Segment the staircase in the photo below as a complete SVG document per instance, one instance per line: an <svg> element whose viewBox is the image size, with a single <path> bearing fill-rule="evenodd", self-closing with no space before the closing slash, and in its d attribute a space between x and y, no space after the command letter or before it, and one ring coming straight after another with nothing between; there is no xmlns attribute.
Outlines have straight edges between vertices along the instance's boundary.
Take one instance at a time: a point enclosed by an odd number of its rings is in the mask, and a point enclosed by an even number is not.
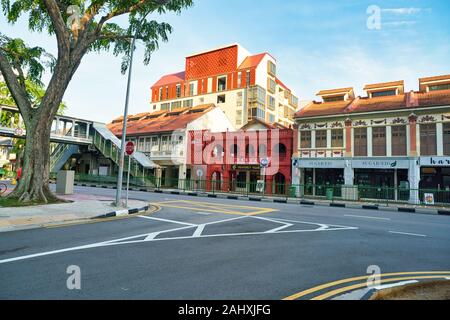
<svg viewBox="0 0 450 320"><path fill-rule="evenodd" d="M120 159L120 151L121 141L107 128L105 124L93 122L94 134L93 145L106 157L112 160L117 165L119 165ZM152 161L142 152L135 152L133 156L129 157L125 157L124 166L124 171L128 172L128 163L131 159L130 170L131 176L144 179L147 175L145 170L149 169L158 168L159 166Z"/></svg>
<svg viewBox="0 0 450 320"><path fill-rule="evenodd" d="M58 144L54 151L52 153L50 159L50 171L55 173L59 171L70 158L72 155L79 152L79 146L75 145L64 144L60 143L62 144Z"/></svg>

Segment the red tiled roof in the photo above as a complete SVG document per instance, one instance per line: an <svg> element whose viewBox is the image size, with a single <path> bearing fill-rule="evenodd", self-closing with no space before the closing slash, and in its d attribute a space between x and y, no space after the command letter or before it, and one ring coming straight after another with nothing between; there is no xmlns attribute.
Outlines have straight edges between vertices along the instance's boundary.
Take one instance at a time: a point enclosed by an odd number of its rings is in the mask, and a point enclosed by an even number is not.
<svg viewBox="0 0 450 320"><path fill-rule="evenodd" d="M285 90L290 91L291 91L280 79L276 78L276 83L285 89Z"/></svg>
<svg viewBox="0 0 450 320"><path fill-rule="evenodd" d="M166 75L164 76L153 85L152 88L157 87L164 86L176 83L183 82L185 79L185 71L177 73Z"/></svg>
<svg viewBox="0 0 450 320"><path fill-rule="evenodd" d="M399 80L399 81L386 82L373 84L366 85L363 90L379 89L381 88L392 87L404 86L404 82L403 80Z"/></svg>
<svg viewBox="0 0 450 320"><path fill-rule="evenodd" d="M383 111L399 109L406 108L406 96L403 94L395 96L389 96L370 98L362 98L357 101L354 106L350 112L353 113L367 112L376 111Z"/></svg>
<svg viewBox="0 0 450 320"><path fill-rule="evenodd" d="M450 106L450 90L443 90L441 91L433 91L426 93L415 93L416 97L417 95L419 107L439 106L443 106L447 105Z"/></svg>
<svg viewBox="0 0 450 320"><path fill-rule="evenodd" d="M354 90L353 89L352 87L347 87L349 88L340 88L336 89L322 90L320 91L315 95L319 96L326 95L330 95L337 94L335 95L345 94L350 92Z"/></svg>
<svg viewBox="0 0 450 320"><path fill-rule="evenodd" d="M171 114L167 112L155 118L142 118L136 121L127 122L127 135L132 136L140 136L154 133L169 132L185 129L189 123L197 119L215 107L215 105L212 104L208 105L204 105L185 110L181 110L181 114ZM108 124L109 130L119 137L122 135L122 130L123 122L122 122ZM159 114L162 112L160 111L154 113ZM150 117L153 114L149 114Z"/></svg>
<svg viewBox="0 0 450 320"><path fill-rule="evenodd" d="M352 101L339 101L333 102L319 103L314 101L310 104L306 106L296 113L295 116L299 118L304 117L322 116L331 115L336 115L344 112L346 108L350 105Z"/></svg>
<svg viewBox="0 0 450 320"><path fill-rule="evenodd" d="M257 67L261 62L266 54L267 53L260 53L262 54L252 55L254 56L249 56L246 58L245 59L238 68L239 69L247 69Z"/></svg>
<svg viewBox="0 0 450 320"><path fill-rule="evenodd" d="M392 96L387 96L372 98L358 98L352 101L345 101L322 103L313 102L295 114L295 118L302 118L326 116L345 114L350 114L371 112L399 110L400 111L407 109L418 108L424 108L438 106L450 106L450 90L442 90L444 91L428 92L429 93L414 92Z"/></svg>

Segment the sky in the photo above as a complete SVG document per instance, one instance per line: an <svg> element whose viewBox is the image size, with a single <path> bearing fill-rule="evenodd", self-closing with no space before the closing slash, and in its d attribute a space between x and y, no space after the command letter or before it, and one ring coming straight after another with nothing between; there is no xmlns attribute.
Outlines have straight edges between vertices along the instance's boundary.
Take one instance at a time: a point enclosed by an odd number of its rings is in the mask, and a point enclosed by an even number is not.
<svg viewBox="0 0 450 320"><path fill-rule="evenodd" d="M300 100L319 100L315 95L319 90L354 86L357 95L364 95L363 88L365 84L398 80L405 80L405 90L418 90L418 77L450 74L450 0L322 0L318 1L302 0L194 0L194 6L177 15L173 14L150 17L156 20L170 23L174 29L167 43L161 43L158 51L154 53L149 65L143 65L143 45L138 45L133 73L130 106L130 114L150 111L150 87L163 75L184 70L185 56L212 48L238 42L253 54L268 52L276 58L278 77L298 95ZM121 58L114 57L112 53L104 52L100 54L92 53L84 58L63 99L68 106L67 115L103 122L108 122L123 114L126 88L126 77L120 73ZM56 56L56 39L50 35L28 32L26 18L21 19L14 25L7 24L4 16L0 14L0 31L8 36L22 38L30 45L37 45L45 48ZM46 74L44 80L48 80L50 75Z"/></svg>

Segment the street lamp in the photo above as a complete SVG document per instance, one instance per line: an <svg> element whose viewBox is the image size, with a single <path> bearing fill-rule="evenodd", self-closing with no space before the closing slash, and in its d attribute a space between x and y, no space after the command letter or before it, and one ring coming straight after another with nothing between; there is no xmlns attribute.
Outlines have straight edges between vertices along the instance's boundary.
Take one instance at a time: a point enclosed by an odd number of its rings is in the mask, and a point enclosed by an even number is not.
<svg viewBox="0 0 450 320"><path fill-rule="evenodd" d="M135 35L133 37L131 47L128 75L126 95L123 123L121 147L120 151L119 170L117 184L116 198L115 205L122 207L121 197L122 199L122 186L123 180L124 162L126 142L128 109L131 79L134 53L136 40L141 29L142 25L146 18L153 10L149 10L143 17L139 23L136 29ZM155 3L159 5L164 5L168 4L172 0L154 0Z"/></svg>

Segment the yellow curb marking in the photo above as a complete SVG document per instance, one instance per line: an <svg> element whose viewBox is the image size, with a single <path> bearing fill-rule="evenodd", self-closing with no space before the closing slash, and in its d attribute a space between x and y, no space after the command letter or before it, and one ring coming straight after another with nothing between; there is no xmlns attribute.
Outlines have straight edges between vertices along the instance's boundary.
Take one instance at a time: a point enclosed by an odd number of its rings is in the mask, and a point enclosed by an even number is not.
<svg viewBox="0 0 450 320"><path fill-rule="evenodd" d="M321 295L315 297L310 300L323 300L328 298L348 291L353 291L351 290L362 288L367 286L366 282L362 283L353 285L334 290ZM410 280L423 279L434 279L445 278L448 276L444 275L440 275L442 276L434 275L436 276L421 276L403 277L393 278L380 280L379 283L395 282L400 281Z"/></svg>
<svg viewBox="0 0 450 320"><path fill-rule="evenodd" d="M362 276L344 279L320 285L300 292L287 297L282 300L295 300L304 296L332 287L342 284L353 282L360 280L366 280L370 277L373 277L373 275L365 275L367 276ZM422 272L409 272L391 273L381 274L378 276L383 277L393 276L410 275L430 274L437 275L449 275L450 271L440 271L442 272L434 271L424 271ZM390 280L389 278L385 280Z"/></svg>

